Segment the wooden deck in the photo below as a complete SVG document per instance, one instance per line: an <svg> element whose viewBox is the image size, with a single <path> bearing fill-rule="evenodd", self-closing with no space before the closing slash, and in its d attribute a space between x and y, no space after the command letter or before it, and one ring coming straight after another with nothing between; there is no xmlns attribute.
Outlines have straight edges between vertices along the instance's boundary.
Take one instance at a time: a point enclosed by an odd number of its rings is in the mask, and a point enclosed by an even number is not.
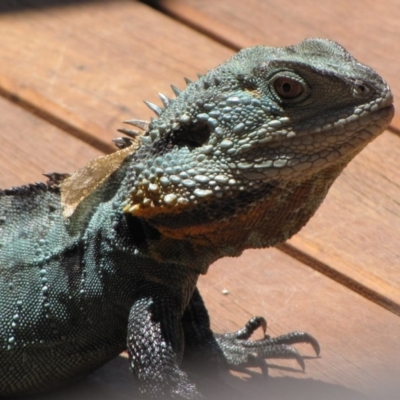
<svg viewBox="0 0 400 400"><path fill-rule="evenodd" d="M111 142L123 120L131 118L147 119L151 114L142 99L158 103L157 91L172 96L169 84L184 87L183 76L193 78L222 62L240 48L256 44L290 45L312 36L331 38L341 43L361 61L375 68L391 84L397 104L400 99L399 55L400 51L399 2L395 0L337 0L292 2L283 0L163 0L146 3L134 1L4 1L0 3L0 188L42 180L42 171L71 172L97 156L114 150ZM270 335L276 335L295 330L305 330L317 336L322 348L321 357L306 359L307 371L302 373L294 361L273 361L270 366L270 377L266 382L255 370L249 376L224 374L211 390L207 382L200 382L215 398L288 400L293 399L399 399L400 388L400 175L397 170L400 151L400 118L395 117L390 129L363 151L349 166L333 186L325 202L307 227L279 249L248 251L240 258L219 260L199 283L211 314L213 328L217 331L237 330L251 315L264 315L268 320ZM127 363L122 356L95 373L74 389L52 394L51 398L97 397L132 398L132 386ZM309 346L297 346L302 353L313 356Z"/></svg>

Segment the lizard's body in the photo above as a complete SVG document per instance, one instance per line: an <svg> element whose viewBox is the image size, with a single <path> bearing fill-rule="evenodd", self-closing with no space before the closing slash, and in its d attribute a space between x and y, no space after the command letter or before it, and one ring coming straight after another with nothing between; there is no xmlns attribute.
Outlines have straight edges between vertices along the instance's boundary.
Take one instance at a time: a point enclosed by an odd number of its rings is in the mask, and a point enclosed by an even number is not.
<svg viewBox="0 0 400 400"><path fill-rule="evenodd" d="M386 84L370 69L355 61L343 48L332 42L321 40L308 40L295 47L276 49L260 47L245 50L192 84L173 101L164 99L166 107L163 111L151 106L160 116L149 125L137 151L128 152L119 165L65 214L64 185L40 184L3 191L0 199L0 396L18 395L50 389L89 372L128 347L132 367L142 392L155 397L169 394L184 398L197 398L199 393L179 366L183 356L201 355L206 360L221 360L228 365L261 364L251 354L261 357L300 357L290 344L305 341L318 348L314 339L306 333L294 333L279 338L250 342L246 340L255 328L264 324L263 319L255 318L237 335L212 335L207 314L196 287L198 276L205 273L212 262L223 256L238 256L245 248L266 247L281 243L301 229L321 203L333 181L352 158L387 126L393 113L391 94Z"/></svg>

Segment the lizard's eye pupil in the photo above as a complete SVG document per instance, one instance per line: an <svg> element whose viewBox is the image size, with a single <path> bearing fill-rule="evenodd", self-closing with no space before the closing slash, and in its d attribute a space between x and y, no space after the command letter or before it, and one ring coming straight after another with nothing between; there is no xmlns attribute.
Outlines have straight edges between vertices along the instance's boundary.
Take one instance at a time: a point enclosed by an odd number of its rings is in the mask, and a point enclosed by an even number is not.
<svg viewBox="0 0 400 400"><path fill-rule="evenodd" d="M281 77L274 81L274 88L277 94L283 99L293 99L299 96L303 93L304 89L300 83L293 79Z"/></svg>
<svg viewBox="0 0 400 400"><path fill-rule="evenodd" d="M287 93L291 91L292 90L292 86L289 83L285 82L282 86L282 88L283 92Z"/></svg>

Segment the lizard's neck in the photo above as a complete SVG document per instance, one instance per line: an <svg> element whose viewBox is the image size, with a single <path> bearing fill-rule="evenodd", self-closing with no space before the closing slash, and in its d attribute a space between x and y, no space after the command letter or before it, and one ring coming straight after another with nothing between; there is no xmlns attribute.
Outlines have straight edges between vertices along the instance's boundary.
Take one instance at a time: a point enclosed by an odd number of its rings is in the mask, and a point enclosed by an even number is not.
<svg viewBox="0 0 400 400"><path fill-rule="evenodd" d="M161 238L159 242L154 244L151 250L154 255L161 258L165 256L164 251L171 251L171 246L179 247L185 243L185 254L189 255L188 260L202 265L202 273L206 272L207 266L217 259L226 256L239 256L246 248L260 248L273 246L283 242L301 229L313 215L323 200L329 188L344 166L327 168L324 172L301 181L277 182L271 183L262 188L263 193L244 193L239 197L222 200L217 205L207 204L182 214L162 215L147 222L161 232Z"/></svg>

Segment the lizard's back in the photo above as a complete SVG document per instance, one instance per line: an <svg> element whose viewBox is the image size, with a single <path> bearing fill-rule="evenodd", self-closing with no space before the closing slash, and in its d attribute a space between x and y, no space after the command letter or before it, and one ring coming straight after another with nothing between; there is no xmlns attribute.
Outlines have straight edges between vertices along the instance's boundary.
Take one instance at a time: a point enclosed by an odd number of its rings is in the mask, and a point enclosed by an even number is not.
<svg viewBox="0 0 400 400"><path fill-rule="evenodd" d="M123 330L119 333L111 326L108 332L96 319L97 315L89 310L99 300L98 307L102 306L102 287L93 269L85 267L85 241L76 230L65 222L62 216L59 190L45 184L37 184L0 192L0 391L0 396L13 395L48 389L88 372L119 353L124 346L125 339ZM127 314L115 317L125 319Z"/></svg>

